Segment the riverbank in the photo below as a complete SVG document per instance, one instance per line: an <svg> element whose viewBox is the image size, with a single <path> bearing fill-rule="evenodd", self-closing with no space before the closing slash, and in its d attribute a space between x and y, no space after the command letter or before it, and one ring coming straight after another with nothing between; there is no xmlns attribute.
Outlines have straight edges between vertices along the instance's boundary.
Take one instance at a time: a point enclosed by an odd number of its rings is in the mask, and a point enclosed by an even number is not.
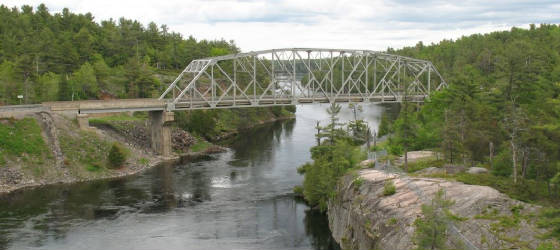
<svg viewBox="0 0 560 250"><path fill-rule="evenodd" d="M326 215L310 210L306 204L291 195L292 187L301 183L303 177L297 174L296 167L308 161L310 156L308 149L314 144L315 122L329 116L321 106L307 105L298 107L297 119L264 124L242 132L227 144L227 151L197 160L185 159L185 163L150 168L135 175L109 180L102 180L25 189L0 196L0 222L0 244L9 249L41 248L48 249L87 249L94 245L100 248L169 249L263 249L340 250L330 235Z"/></svg>
<svg viewBox="0 0 560 250"><path fill-rule="evenodd" d="M133 175L150 168L164 164L177 164L205 157L211 154L225 151L224 147L213 144L198 136L193 136L188 132L180 128L174 127L172 132L173 150L173 157L162 157L154 154L149 145L150 140L147 120L141 114L137 115L120 114L115 116L97 117L90 119L91 129L80 129L76 121L57 114L45 112L25 114L16 118L0 119L2 145L7 149L0 150L0 193L7 193L20 189L59 183L70 183L83 182L102 179L110 179ZM114 169L109 166L107 157L110 149L114 143L124 146L128 158L121 168ZM263 123L275 121L275 119L266 119L250 126L256 126ZM293 117L280 117L277 119L289 119ZM231 131L229 137L236 134Z"/></svg>

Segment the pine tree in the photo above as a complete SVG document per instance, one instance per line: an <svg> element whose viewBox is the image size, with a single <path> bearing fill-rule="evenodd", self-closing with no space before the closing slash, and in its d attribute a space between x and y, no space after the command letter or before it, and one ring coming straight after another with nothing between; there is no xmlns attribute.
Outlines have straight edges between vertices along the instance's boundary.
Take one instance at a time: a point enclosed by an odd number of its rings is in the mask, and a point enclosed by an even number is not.
<svg viewBox="0 0 560 250"><path fill-rule="evenodd" d="M435 195L431 203L422 205L422 217L417 219L414 223L416 229L414 237L414 240L419 250L430 249L430 250L439 249L445 249L445 244L449 236L447 231L448 227L452 221L453 216L449 209L454 203L454 201L445 199L445 191L441 188Z"/></svg>

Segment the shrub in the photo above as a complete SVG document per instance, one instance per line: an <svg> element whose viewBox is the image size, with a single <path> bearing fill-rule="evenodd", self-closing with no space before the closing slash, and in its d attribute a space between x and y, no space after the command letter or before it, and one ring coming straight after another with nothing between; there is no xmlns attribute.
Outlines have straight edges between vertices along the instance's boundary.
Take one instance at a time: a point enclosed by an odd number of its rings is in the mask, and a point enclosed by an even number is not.
<svg viewBox="0 0 560 250"><path fill-rule="evenodd" d="M108 156L109 166L112 168L118 168L122 167L126 160L127 155L126 151L121 145L117 143L113 143Z"/></svg>
<svg viewBox="0 0 560 250"><path fill-rule="evenodd" d="M454 203L454 201L445 199L445 191L441 188L436 194L431 203L422 205L422 217L416 219L414 223L415 228L414 241L418 246L418 249L445 249L446 242L448 238L447 228L449 224L454 219L450 217L453 215L449 209Z"/></svg>
<svg viewBox="0 0 560 250"><path fill-rule="evenodd" d="M396 188L392 180L388 180L385 182L384 189L384 196L388 196L392 195L396 193Z"/></svg>
<svg viewBox="0 0 560 250"><path fill-rule="evenodd" d="M294 186L293 190L294 194L298 196L302 196L303 194L303 187L300 185L296 185L298 186Z"/></svg>
<svg viewBox="0 0 560 250"><path fill-rule="evenodd" d="M143 157L139 159L138 162L138 163L143 165L147 165L149 164L149 160Z"/></svg>
<svg viewBox="0 0 560 250"><path fill-rule="evenodd" d="M296 107L295 105L292 105L288 106L284 106L284 109L292 113L295 113L296 111Z"/></svg>
<svg viewBox="0 0 560 250"><path fill-rule="evenodd" d="M363 185L364 181L364 179L360 177L356 177L358 178L355 178L353 182L354 186L354 189L357 190Z"/></svg>
<svg viewBox="0 0 560 250"><path fill-rule="evenodd" d="M497 176L504 176L506 177L511 175L513 171L512 167L513 163L512 160L511 151L507 148L501 152L494 158L493 162L493 166L491 170L492 174L493 174Z"/></svg>
<svg viewBox="0 0 560 250"><path fill-rule="evenodd" d="M386 148L388 152L389 153L393 155L402 155L404 152L404 150L401 144L391 137L389 139L388 137Z"/></svg>
<svg viewBox="0 0 560 250"><path fill-rule="evenodd" d="M280 117L282 114L282 110L284 109L280 106L274 106L270 108L272 113L275 117Z"/></svg>
<svg viewBox="0 0 560 250"><path fill-rule="evenodd" d="M316 146L311 149L312 157L314 161L306 164L301 168L300 172L304 172L303 191L305 199L311 206L317 206L322 211L326 211L328 200L336 195L335 187L339 178L358 165L363 156L359 147L355 147L344 141L339 141L334 145L328 145Z"/></svg>

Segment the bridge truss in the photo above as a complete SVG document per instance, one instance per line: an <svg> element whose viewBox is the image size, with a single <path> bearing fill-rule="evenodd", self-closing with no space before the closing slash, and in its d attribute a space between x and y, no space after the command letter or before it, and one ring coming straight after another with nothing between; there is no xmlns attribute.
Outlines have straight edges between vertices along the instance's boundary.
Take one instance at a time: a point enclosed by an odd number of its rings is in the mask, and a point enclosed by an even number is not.
<svg viewBox="0 0 560 250"><path fill-rule="evenodd" d="M438 91L448 85L431 62L414 58L367 50L320 49L306 48L289 48L258 51L193 60L168 87L159 99L167 101L167 110L225 108L235 107L291 105L309 103L354 102L401 102L405 100L421 103L432 91Z"/></svg>

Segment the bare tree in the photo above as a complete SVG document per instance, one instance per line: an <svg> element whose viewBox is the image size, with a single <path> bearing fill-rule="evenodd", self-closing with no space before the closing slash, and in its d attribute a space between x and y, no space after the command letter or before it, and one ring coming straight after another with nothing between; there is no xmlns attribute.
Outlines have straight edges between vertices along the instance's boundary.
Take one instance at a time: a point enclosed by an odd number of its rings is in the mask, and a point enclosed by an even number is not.
<svg viewBox="0 0 560 250"><path fill-rule="evenodd" d="M527 120L527 116L522 108L518 107L515 97L511 96L510 101L511 106L510 106L508 111L504 118L504 124L508 133L512 153L513 175L514 183L517 183L518 171L518 153L521 147L521 139L520 141L521 134L526 128Z"/></svg>

